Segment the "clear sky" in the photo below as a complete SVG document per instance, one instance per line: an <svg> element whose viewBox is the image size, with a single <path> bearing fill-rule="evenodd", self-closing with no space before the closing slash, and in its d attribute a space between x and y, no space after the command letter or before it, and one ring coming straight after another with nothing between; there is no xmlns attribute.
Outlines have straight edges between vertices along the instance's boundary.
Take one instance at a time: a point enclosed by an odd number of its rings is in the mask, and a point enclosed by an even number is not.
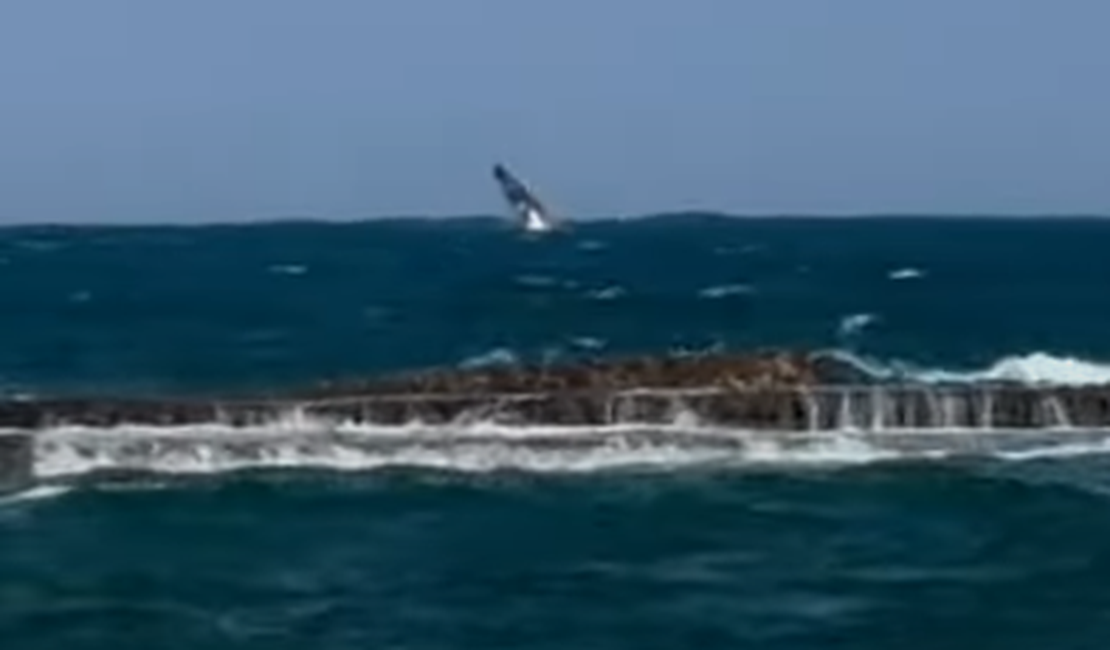
<svg viewBox="0 0 1110 650"><path fill-rule="evenodd" d="M303 216L343 219L392 215L500 213L502 206L488 175L496 159L516 169L562 212L576 218L696 208L739 213L1110 213L1110 0L3 0L0 4L0 221L222 221Z"/></svg>

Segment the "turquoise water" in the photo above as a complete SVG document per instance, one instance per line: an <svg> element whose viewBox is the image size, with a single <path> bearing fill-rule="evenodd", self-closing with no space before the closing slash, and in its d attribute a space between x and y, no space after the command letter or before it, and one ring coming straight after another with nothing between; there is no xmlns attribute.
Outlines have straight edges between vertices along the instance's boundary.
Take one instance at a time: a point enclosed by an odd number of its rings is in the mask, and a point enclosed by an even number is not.
<svg viewBox="0 0 1110 650"><path fill-rule="evenodd" d="M878 461L856 446L842 444L834 455L782 456L773 463L691 456L660 448L623 464L627 448L589 459L494 445L400 458L340 458L327 470L286 461L281 469L232 468L166 457L119 472L70 471L65 480L0 501L0 642L4 648L443 648L910 647L1103 648L1110 640L1110 483L1102 447L1021 456ZM1110 258L1110 223L1096 220L735 219L691 216L583 224L567 235L529 241L494 220L391 221L338 225L300 223L178 228L25 228L0 230L0 384L15 393L118 392L168 393L237 390L426 365L465 365L680 349L787 346L845 350L875 371L895 368L927 376L1046 378L1063 382L1109 378ZM75 467L64 443L40 450L40 469Z"/></svg>

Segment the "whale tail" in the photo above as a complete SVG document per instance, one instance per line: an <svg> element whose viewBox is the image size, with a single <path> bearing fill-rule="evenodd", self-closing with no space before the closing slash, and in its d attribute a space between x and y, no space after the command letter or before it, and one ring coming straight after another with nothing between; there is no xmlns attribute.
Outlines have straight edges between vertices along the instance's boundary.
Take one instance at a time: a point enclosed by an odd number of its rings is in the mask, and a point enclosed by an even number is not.
<svg viewBox="0 0 1110 650"><path fill-rule="evenodd" d="M504 198L515 215L520 226L527 232L537 233L550 231L558 228L558 223L551 215L545 206L523 182L511 173L501 164L494 164L493 169L493 177L498 184Z"/></svg>

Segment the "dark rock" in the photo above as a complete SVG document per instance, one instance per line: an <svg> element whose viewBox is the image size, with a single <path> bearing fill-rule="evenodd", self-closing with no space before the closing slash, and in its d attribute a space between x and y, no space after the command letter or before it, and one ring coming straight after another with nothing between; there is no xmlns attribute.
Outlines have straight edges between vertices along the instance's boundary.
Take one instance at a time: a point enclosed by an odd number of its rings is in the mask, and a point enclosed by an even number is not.
<svg viewBox="0 0 1110 650"><path fill-rule="evenodd" d="M109 427L121 424L165 426L218 422L232 426L259 426L297 412L308 417L368 424L399 425L417 420L430 425L461 426L482 421L516 424L599 425L619 423L666 425L691 419L704 424L760 430L781 430L989 428L1110 427L1110 387L1038 388L1010 385L933 386L913 383L889 384L868 383L830 384L831 379L851 379L846 375L837 375L815 357L786 351L745 354L710 354L682 357L640 357L550 366L434 370L359 381L332 382L282 395L187 400L80 398L23 400L0 400L0 427L19 431L66 425Z"/></svg>
<svg viewBox="0 0 1110 650"><path fill-rule="evenodd" d="M422 393L481 394L535 393L595 390L615 391L632 389L718 387L729 385L813 385L818 378L809 358L803 354L788 352L766 352L745 354L720 354L684 357L637 357L551 366L497 366L473 369L434 369L371 380L337 381L322 383L309 389L285 394L284 398L305 399L323 399L343 396Z"/></svg>

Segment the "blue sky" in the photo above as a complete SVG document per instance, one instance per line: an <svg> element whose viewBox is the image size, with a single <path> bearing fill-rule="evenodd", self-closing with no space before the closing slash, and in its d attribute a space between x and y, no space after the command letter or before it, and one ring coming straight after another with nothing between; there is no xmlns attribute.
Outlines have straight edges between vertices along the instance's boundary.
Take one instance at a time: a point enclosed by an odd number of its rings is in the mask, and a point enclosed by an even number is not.
<svg viewBox="0 0 1110 650"><path fill-rule="evenodd" d="M1110 3L1105 0L559 0L4 0L0 5L0 221L224 221L304 216L344 219L391 215L495 213L502 209L487 170L498 159L516 169L564 213L579 218L685 209L708 209L738 213L1110 213Z"/></svg>

